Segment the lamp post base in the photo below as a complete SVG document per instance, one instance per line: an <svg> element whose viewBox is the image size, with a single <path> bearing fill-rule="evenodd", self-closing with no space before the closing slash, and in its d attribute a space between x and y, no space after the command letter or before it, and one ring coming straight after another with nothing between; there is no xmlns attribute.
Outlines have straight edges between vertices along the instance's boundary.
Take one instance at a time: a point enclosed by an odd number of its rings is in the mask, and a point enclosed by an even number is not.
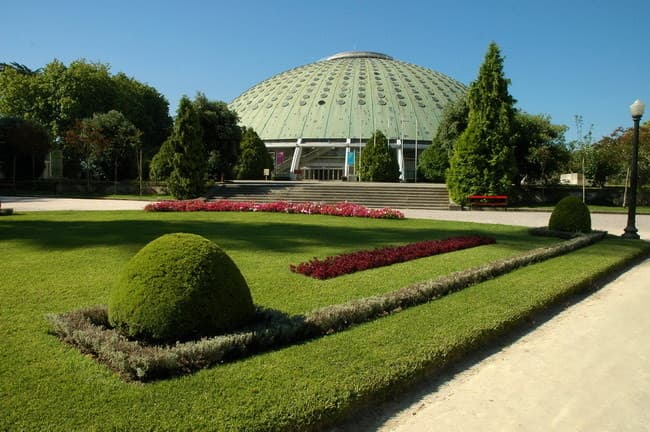
<svg viewBox="0 0 650 432"><path fill-rule="evenodd" d="M626 227L624 230L624 234L622 234L622 238L629 239L640 239L640 236L638 235L638 231L636 227L632 226L633 227Z"/></svg>

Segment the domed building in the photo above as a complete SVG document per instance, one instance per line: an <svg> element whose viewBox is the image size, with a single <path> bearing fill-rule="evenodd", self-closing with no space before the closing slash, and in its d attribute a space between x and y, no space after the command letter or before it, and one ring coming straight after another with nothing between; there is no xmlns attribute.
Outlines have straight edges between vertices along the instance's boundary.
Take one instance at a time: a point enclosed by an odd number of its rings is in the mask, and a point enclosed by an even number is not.
<svg viewBox="0 0 650 432"><path fill-rule="evenodd" d="M321 180L355 179L365 143L377 129L383 132L397 155L402 181L416 179L415 169L418 155L429 145L439 125L444 106L465 94L466 86L447 76L423 67L396 60L387 55L373 52L343 52L319 61L280 73L254 86L232 101L229 107L238 113L242 125L253 128L264 141L275 160L275 176L282 177Z"/></svg>

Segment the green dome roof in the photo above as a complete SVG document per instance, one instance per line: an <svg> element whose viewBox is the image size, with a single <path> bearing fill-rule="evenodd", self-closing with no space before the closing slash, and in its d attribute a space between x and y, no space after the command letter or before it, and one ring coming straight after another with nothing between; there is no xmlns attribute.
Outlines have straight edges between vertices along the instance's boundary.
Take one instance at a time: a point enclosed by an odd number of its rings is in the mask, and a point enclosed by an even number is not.
<svg viewBox="0 0 650 432"><path fill-rule="evenodd" d="M318 141L368 138L378 128L390 139L430 141L438 126L444 106L466 93L466 86L449 77L426 68L396 60L387 55L373 52L343 52L319 61L292 69L274 76L254 86L232 101L230 107L237 112L243 125L253 128L265 142L281 141L312 140Z"/></svg>

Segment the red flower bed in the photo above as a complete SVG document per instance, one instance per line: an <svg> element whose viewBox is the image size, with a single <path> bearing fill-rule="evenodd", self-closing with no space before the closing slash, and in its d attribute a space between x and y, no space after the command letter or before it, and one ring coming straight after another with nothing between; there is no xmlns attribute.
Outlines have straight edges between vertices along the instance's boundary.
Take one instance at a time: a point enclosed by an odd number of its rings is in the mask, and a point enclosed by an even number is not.
<svg viewBox="0 0 650 432"><path fill-rule="evenodd" d="M415 259L483 245L493 244L497 241L493 238L480 236L469 236L437 240L423 241L402 246L388 247L372 250L360 251L327 257L322 260L315 258L308 262L304 262L297 265L290 265L290 271L319 279L327 279L360 271L407 261Z"/></svg>
<svg viewBox="0 0 650 432"><path fill-rule="evenodd" d="M145 211L169 212L174 211L215 211L219 212L230 211L276 212L285 213L314 214L353 217L363 217L379 219L404 219L403 213L389 208L379 209L370 209L361 205L345 202L332 204L309 202L301 202L297 203L282 201L267 203L260 203L224 200L214 201L187 200L183 201L163 201L146 205Z"/></svg>

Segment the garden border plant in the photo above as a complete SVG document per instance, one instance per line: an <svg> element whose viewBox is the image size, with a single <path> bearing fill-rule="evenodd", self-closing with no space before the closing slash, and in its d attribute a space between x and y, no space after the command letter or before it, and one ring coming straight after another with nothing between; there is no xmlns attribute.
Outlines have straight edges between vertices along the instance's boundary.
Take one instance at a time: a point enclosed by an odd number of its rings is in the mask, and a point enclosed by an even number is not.
<svg viewBox="0 0 650 432"><path fill-rule="evenodd" d="M93 356L126 379L146 381L172 375L187 373L229 360L311 339L343 330L353 325L365 322L415 306L505 274L519 268L565 254L595 243L605 237L605 232L591 232L557 244L532 250L519 255L495 261L479 267L457 272L435 279L418 283L384 294L350 301L340 304L327 306L302 315L290 317L271 310L258 308L259 324L246 330L230 334L167 346L146 345L126 339L107 326L107 308L101 306L60 314L49 314L47 318L51 325L51 332L66 342Z"/></svg>
<svg viewBox="0 0 650 432"><path fill-rule="evenodd" d="M370 250L357 251L333 256L329 256L322 259L316 257L309 261L289 266L290 271L314 278L323 280L360 271L381 267L425 257L451 252L483 245L495 244L496 240L490 237L482 236L465 236L436 240L430 240L412 243L401 246L392 246Z"/></svg>
<svg viewBox="0 0 650 432"><path fill-rule="evenodd" d="M364 217L376 219L404 219L404 213L390 208L371 209L362 205L348 202L330 203L277 201L266 203L259 203L252 201L233 201L224 199L216 201L197 200L162 201L146 205L144 210L150 212L189 212L200 211L231 212L235 211L244 212L265 212L299 214L314 214L349 217Z"/></svg>

